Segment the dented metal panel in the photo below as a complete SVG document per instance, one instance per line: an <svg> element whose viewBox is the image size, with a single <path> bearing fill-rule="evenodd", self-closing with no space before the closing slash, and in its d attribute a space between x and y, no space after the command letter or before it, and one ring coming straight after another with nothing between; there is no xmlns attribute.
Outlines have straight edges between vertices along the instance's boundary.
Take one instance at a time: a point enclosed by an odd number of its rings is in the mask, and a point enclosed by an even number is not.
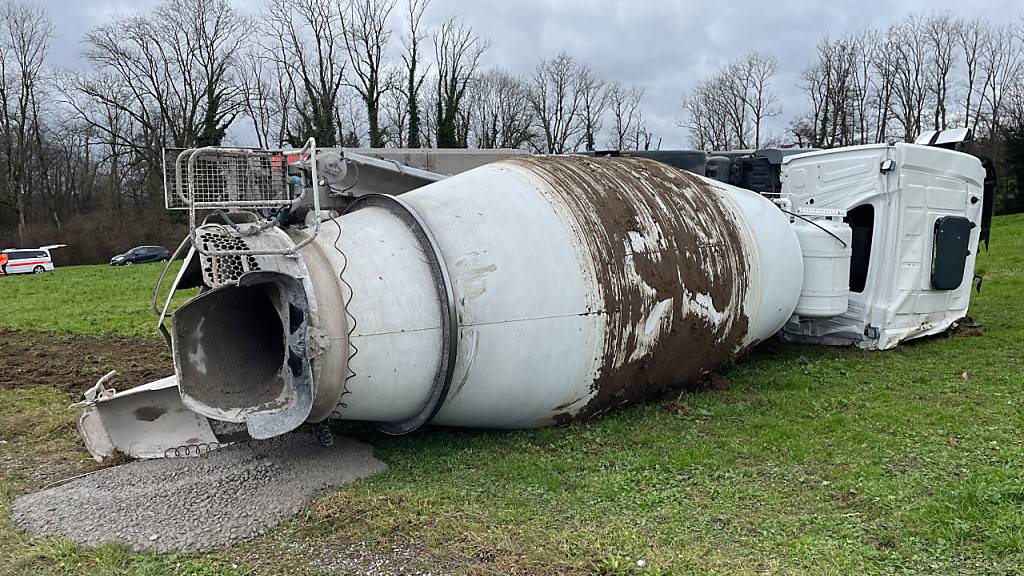
<svg viewBox="0 0 1024 576"><path fill-rule="evenodd" d="M180 446L193 446L219 444L208 420L182 404L175 376L171 376L109 396L103 395L82 404L78 427L87 449L97 462L115 458L119 454L135 458L158 458Z"/></svg>

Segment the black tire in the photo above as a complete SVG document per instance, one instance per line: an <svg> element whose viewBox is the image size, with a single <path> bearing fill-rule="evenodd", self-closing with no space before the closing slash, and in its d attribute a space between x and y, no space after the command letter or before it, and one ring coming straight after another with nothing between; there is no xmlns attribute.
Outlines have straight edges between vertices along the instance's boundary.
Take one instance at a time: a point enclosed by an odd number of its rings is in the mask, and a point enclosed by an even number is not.
<svg viewBox="0 0 1024 576"><path fill-rule="evenodd" d="M45 268L40 265L38 265L33 268L33 273L35 274L39 274L45 272Z"/></svg>

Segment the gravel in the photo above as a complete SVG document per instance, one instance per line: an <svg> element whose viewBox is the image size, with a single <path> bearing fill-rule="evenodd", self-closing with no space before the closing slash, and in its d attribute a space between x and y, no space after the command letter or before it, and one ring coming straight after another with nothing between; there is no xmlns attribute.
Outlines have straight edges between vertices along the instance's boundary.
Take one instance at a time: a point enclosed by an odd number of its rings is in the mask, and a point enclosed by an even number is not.
<svg viewBox="0 0 1024 576"><path fill-rule="evenodd" d="M311 434L291 434L272 443L214 452L205 456L133 462L97 472L62 485L18 498L12 506L14 524L36 536L68 538L88 547L112 541L122 543L138 551L180 552L221 548L258 536L305 508L320 492L384 471L387 465L373 457L372 446L338 437L332 447L321 447Z"/></svg>
<svg viewBox="0 0 1024 576"><path fill-rule="evenodd" d="M447 576L452 574L435 566L427 567L421 552L414 548L400 545L391 545L384 547L369 546L364 542L350 542L333 546L317 555L308 557L311 565L328 574L343 574L347 576L386 576L400 574L404 576Z"/></svg>

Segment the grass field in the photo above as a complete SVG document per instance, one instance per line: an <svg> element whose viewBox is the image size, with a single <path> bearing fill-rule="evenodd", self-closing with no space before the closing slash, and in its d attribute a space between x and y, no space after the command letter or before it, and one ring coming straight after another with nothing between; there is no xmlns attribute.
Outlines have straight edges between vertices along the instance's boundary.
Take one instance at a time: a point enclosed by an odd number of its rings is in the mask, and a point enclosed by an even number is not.
<svg viewBox="0 0 1024 576"><path fill-rule="evenodd" d="M0 326L10 328L75 333L125 335L154 335L155 320L151 307L152 290L163 268L163 263L113 267L100 265L60 267L52 273L0 277L0 305L4 306L0 319ZM172 282L180 264L173 262L165 284ZM189 293L184 292L175 298L180 303Z"/></svg>
<svg viewBox="0 0 1024 576"><path fill-rule="evenodd" d="M767 344L725 372L730 388L681 396L677 402L624 408L588 424L519 432L434 429L407 437L384 437L361 425L347 426L343 432L371 442L391 471L321 497L308 512L246 546L203 557L136 554L114 545L90 551L66 542L32 540L14 530L7 518L12 497L39 486L38 470L55 469L66 475L91 468L77 442L68 394L36 388L0 389L0 503L0 573L77 574L345 574L329 561L358 548L387 556L397 549L417 551L423 565L447 572L502 574L758 574L762 573L871 574L1015 574L1024 562L1024 214L995 219L992 251L979 256L984 289L972 302L971 316L984 324L980 334L936 337L884 352ZM138 334L147 331L148 288L130 286L154 274L143 266L129 271L84 267L48 276L0 281L0 302L9 302L13 290L50 312L4 310L3 325L43 330Z"/></svg>

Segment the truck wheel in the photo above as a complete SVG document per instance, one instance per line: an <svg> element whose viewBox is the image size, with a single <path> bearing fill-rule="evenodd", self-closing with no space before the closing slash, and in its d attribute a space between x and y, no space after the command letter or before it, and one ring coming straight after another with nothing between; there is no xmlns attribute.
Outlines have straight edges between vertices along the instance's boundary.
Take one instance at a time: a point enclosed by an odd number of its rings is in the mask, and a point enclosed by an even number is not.
<svg viewBox="0 0 1024 576"><path fill-rule="evenodd" d="M38 265L33 268L33 274L37 274L45 272L45 268L40 265Z"/></svg>

